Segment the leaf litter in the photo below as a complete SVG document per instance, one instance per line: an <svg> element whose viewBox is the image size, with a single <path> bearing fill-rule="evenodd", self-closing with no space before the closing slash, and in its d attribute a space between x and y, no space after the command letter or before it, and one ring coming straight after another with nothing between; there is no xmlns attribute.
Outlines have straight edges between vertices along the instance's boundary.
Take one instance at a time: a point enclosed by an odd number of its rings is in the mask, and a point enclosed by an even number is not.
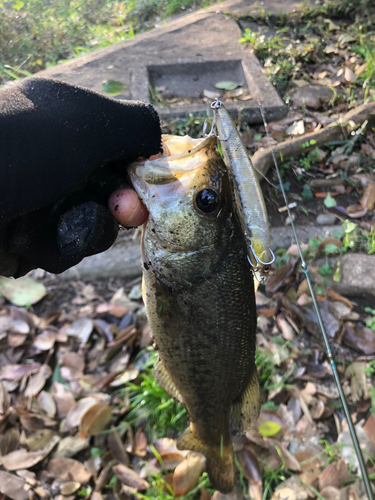
<svg viewBox="0 0 375 500"><path fill-rule="evenodd" d="M47 291L49 279L55 279L53 290L59 289L62 307L55 303L53 312L47 296L36 306L26 309L13 306L3 299L0 314L3 335L0 374L0 493L11 499L35 498L150 499L162 498L235 499L336 498L339 494L348 499L354 490L361 499L361 482L358 476L355 457L329 364L326 359L304 277L292 246L284 252L284 260L276 263L267 284L258 291L257 367L262 393L262 409L257 423L246 435L233 437L236 460L237 479L235 490L226 496L212 490L205 470L205 458L200 454L176 450L176 439L187 423L186 411L162 390L153 379L151 372L155 357L142 301L130 299L123 285L110 293L104 284L89 285L72 281L73 296L67 302L65 284L56 278L45 278ZM365 448L369 471L375 464L374 438L375 386L372 374L375 370L374 330L365 324L369 315L354 300L326 287L318 295L324 321L330 335L335 358L361 442ZM332 246L341 249L342 239L329 237L304 247L305 254L320 255ZM14 333L15 317L28 326L19 326L25 339L21 345L9 345L9 339Z"/></svg>

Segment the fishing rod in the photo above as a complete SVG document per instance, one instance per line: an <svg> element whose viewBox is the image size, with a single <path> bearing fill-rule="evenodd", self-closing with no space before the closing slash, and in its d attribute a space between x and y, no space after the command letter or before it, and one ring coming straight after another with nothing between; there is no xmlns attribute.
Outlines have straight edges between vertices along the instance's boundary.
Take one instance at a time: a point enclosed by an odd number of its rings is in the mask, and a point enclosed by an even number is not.
<svg viewBox="0 0 375 500"><path fill-rule="evenodd" d="M306 278L317 317L319 326L321 332L328 357L338 391L342 406L348 425L349 430L361 472L365 487L366 492L369 500L374 500L373 494L365 463L354 424L353 424L346 399L338 374L337 367L334 360L326 330L322 318L313 288L309 273L308 267L303 255L296 231L286 194L281 177L275 153L272 145L267 123L261 102L258 100L258 104L264 125L271 153L274 163L281 190L284 200L301 261L301 268Z"/></svg>

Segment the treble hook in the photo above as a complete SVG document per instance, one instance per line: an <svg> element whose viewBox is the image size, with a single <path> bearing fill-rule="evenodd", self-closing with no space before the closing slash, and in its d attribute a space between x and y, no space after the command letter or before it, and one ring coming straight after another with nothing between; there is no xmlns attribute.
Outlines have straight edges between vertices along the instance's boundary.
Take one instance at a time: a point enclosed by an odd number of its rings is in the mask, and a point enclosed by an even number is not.
<svg viewBox="0 0 375 500"><path fill-rule="evenodd" d="M230 136L230 131L226 138L221 138L216 134L215 133L215 129L217 129L217 110L221 108L222 107L222 103L218 98L214 98L216 99L211 103L211 107L214 111L214 115L212 123L211 129L208 135L215 135L218 140L221 141L226 141L228 140Z"/></svg>
<svg viewBox="0 0 375 500"><path fill-rule="evenodd" d="M252 245L252 243L250 240L249 248L255 260L256 264L255 267L253 264L249 255L247 257L250 264L254 271L259 271L261 265L261 267L265 267L269 266L274 262L275 262L276 258L271 248L269 248L272 258L269 262L263 262L259 257L255 251ZM267 270L264 269L265 272L268 272L268 268Z"/></svg>

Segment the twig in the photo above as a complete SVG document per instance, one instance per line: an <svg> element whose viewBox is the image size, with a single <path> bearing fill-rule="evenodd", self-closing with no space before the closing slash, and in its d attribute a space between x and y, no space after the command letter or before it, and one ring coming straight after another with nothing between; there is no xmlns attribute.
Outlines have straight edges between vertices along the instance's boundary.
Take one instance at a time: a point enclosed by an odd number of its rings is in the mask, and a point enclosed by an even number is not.
<svg viewBox="0 0 375 500"><path fill-rule="evenodd" d="M358 125L370 119L372 114L375 113L375 101L362 105L350 111L343 116L339 123L336 122L331 124L326 128L317 132L311 132L295 139L285 141L275 146L274 151L277 161L287 158L294 158L298 157L303 153L310 151L316 147L320 147L329 142L344 139L347 131L347 124L351 121ZM273 164L272 148L266 148L258 151L253 155L252 160L255 169L260 174L259 179L264 176ZM312 145L302 148L300 147L308 141L314 141Z"/></svg>

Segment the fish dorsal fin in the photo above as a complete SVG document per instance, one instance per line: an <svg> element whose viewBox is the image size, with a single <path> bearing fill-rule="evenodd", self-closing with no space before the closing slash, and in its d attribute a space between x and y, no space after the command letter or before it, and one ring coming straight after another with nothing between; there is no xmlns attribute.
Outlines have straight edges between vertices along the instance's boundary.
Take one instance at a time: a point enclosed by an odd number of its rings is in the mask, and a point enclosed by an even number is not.
<svg viewBox="0 0 375 500"><path fill-rule="evenodd" d="M251 427L259 416L260 406L259 386L256 369L254 369L249 383L242 395L241 399L238 403L234 403L232 407L230 422L232 430L239 433L244 433Z"/></svg>
<svg viewBox="0 0 375 500"><path fill-rule="evenodd" d="M155 379L164 390L175 400L181 403L183 402L180 394L165 368L160 358L158 358L154 367L153 374Z"/></svg>

